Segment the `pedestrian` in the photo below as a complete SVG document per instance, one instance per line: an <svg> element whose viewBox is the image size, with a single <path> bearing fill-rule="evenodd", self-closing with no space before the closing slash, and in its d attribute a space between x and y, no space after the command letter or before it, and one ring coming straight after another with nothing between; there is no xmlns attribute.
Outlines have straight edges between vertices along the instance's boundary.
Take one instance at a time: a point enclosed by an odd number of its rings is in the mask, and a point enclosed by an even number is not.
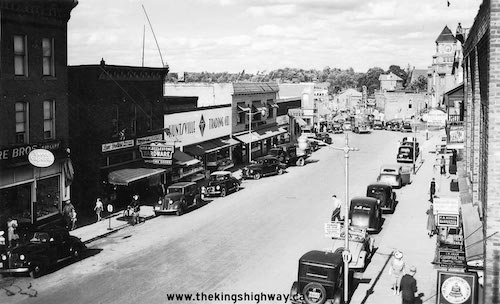
<svg viewBox="0 0 500 304"><path fill-rule="evenodd" d="M454 149L452 151L452 159L451 161L452 165L456 165L457 161L457 151L458 150Z"/></svg>
<svg viewBox="0 0 500 304"><path fill-rule="evenodd" d="M140 222L139 212L140 210L140 205L139 196L138 194L134 194L133 197L132 201L130 205L132 212L132 225L134 225Z"/></svg>
<svg viewBox="0 0 500 304"><path fill-rule="evenodd" d="M402 304L415 304L415 300L416 300L415 294L417 291L417 284L416 280L414 276L416 272L416 268L415 266L411 266L409 270L409 273L405 274L401 279L401 283L400 284L401 288Z"/></svg>
<svg viewBox="0 0 500 304"><path fill-rule="evenodd" d="M6 231L0 230L0 253L2 253L6 251L6 240L4 236L5 232Z"/></svg>
<svg viewBox="0 0 500 304"><path fill-rule="evenodd" d="M73 230L76 229L77 216L76 209L75 211L74 207L70 213L71 223L71 229L69 230Z"/></svg>
<svg viewBox="0 0 500 304"><path fill-rule="evenodd" d="M436 185L435 178L432 178L432 179L430 183L429 193L430 195L429 201L432 203L433 203L433 199L435 195L436 191Z"/></svg>
<svg viewBox="0 0 500 304"><path fill-rule="evenodd" d="M97 198L94 209L95 213L96 211L97 218L97 222L101 221L101 214L103 210L103 204L100 198Z"/></svg>
<svg viewBox="0 0 500 304"><path fill-rule="evenodd" d="M446 160L444 156L441 156L440 163L440 173L441 175L446 174Z"/></svg>
<svg viewBox="0 0 500 304"><path fill-rule="evenodd" d="M389 271L389 276L390 274L392 280L392 284L393 294L396 295L400 293L400 281L405 269L405 263L403 260L403 254L401 251L397 250L393 253L393 259L390 266Z"/></svg>
<svg viewBox="0 0 500 304"><path fill-rule="evenodd" d="M63 216L65 223L66 228L69 230L71 229L72 225L71 216L71 212L75 209L70 200L69 199L65 202L65 206L63 208Z"/></svg>
<svg viewBox="0 0 500 304"><path fill-rule="evenodd" d="M341 200L338 199L335 194L332 196L333 204L333 211L331 221L343 221L343 217L344 217L342 212L343 210L342 205L343 205Z"/></svg>
<svg viewBox="0 0 500 304"><path fill-rule="evenodd" d="M433 209L433 204L431 203L428 210L426 212L428 216L427 223L428 236L431 238L435 233L436 235L436 226L435 217Z"/></svg>
<svg viewBox="0 0 500 304"><path fill-rule="evenodd" d="M18 224L17 220L9 218L7 223L8 233L7 238L9 246L9 247L13 247L17 246L19 240L19 236L16 231L17 226L18 228Z"/></svg>

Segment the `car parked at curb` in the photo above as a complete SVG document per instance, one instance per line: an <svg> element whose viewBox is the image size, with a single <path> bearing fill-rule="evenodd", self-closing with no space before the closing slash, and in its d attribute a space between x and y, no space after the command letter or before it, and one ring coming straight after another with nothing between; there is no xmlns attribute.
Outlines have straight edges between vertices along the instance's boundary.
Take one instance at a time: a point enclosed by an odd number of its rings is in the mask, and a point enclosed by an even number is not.
<svg viewBox="0 0 500 304"><path fill-rule="evenodd" d="M332 139L329 134L330 133L324 132L320 132L318 133L317 133L315 138L327 144L332 144Z"/></svg>
<svg viewBox="0 0 500 304"><path fill-rule="evenodd" d="M349 250L351 254L351 259L349 263L349 269L357 273L363 272L366 268L367 265L373 256L374 252L374 238L370 237L364 228L349 226L348 228ZM338 225L338 227L335 231L340 231L340 233L332 235L332 250L343 249L345 245L345 231L343 222L336 222L331 225Z"/></svg>
<svg viewBox="0 0 500 304"><path fill-rule="evenodd" d="M269 154L277 158L280 162L290 166L291 165L304 166L306 160L310 155L306 151L302 151L296 144L290 143L288 144L284 144L274 147L270 149Z"/></svg>
<svg viewBox="0 0 500 304"><path fill-rule="evenodd" d="M403 182L403 166L399 164L387 164L382 166L381 165L380 172L377 178L377 182L386 183L390 185L394 188L400 188L407 183Z"/></svg>
<svg viewBox="0 0 500 304"><path fill-rule="evenodd" d="M380 231L382 224L382 211L380 207L380 200L370 197L356 197L352 199L351 198L349 214L349 218L351 221L351 225L356 227L365 228L369 232L375 233Z"/></svg>
<svg viewBox="0 0 500 304"><path fill-rule="evenodd" d="M240 189L241 181L232 175L231 171L216 171L211 173L208 182L207 186L201 188L201 192L202 198L213 196L217 196L224 197L228 193L232 191L235 192Z"/></svg>
<svg viewBox="0 0 500 304"><path fill-rule="evenodd" d="M242 175L244 179L259 179L264 176L275 175L279 175L283 174L286 167L286 165L280 162L279 159L274 156L267 155L263 157L258 158L255 163L249 165L242 170Z"/></svg>
<svg viewBox="0 0 500 304"><path fill-rule="evenodd" d="M411 121L410 121L404 120L406 121L402 121L401 126L401 132L413 132L413 129Z"/></svg>
<svg viewBox="0 0 500 304"><path fill-rule="evenodd" d="M185 213L188 209L193 208L197 208L203 204L199 187L195 182L179 182L169 185L164 196L160 198L158 202L154 207L154 211L155 215L166 214L174 213L179 216Z"/></svg>
<svg viewBox="0 0 500 304"><path fill-rule="evenodd" d="M396 194L390 185L385 183L374 183L367 186L367 192L366 197L372 197L376 199L380 200L380 207L383 213L384 212L394 213L397 203L396 198Z"/></svg>
<svg viewBox="0 0 500 304"><path fill-rule="evenodd" d="M32 238L26 243L12 248L0 256L0 275L16 273L28 273L31 277L36 278L42 275L55 266L64 261L71 259L76 260L80 259L86 248L85 244L77 237L70 235L68 231L63 227L58 227L55 226L35 231Z"/></svg>
<svg viewBox="0 0 500 304"><path fill-rule="evenodd" d="M299 260L297 281L293 282L290 293L290 299L293 304L308 304L317 303L322 304L328 301L330 303L344 303L344 265L342 257L342 248L333 252L329 251L313 250L304 254ZM352 286L349 281L348 286Z"/></svg>
<svg viewBox="0 0 500 304"><path fill-rule="evenodd" d="M376 119L373 121L373 125L372 129L375 130L384 130L385 128L384 122L382 120Z"/></svg>
<svg viewBox="0 0 500 304"><path fill-rule="evenodd" d="M337 134L344 133L344 131L343 127L341 123L334 123L332 126L332 130L334 134Z"/></svg>

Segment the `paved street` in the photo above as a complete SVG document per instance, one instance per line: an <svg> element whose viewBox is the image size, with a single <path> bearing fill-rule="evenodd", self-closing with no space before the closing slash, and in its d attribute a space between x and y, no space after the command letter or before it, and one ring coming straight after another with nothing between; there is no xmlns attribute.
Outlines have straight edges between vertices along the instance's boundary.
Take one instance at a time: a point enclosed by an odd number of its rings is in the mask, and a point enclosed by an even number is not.
<svg viewBox="0 0 500 304"><path fill-rule="evenodd" d="M308 250L329 248L331 242L323 235L323 226L332 212L330 197L335 192L339 198L344 199L344 153L325 147L313 153L310 163L303 167L290 167L287 174L242 182L243 189L224 198L214 198L208 205L181 216L161 216L136 226L127 228L89 244L91 256L35 280L23 277L0 279L0 285L5 290L0 295L0 303L165 303L167 293L222 292L226 293L265 292L288 294L292 283L296 279L298 258ZM368 267L351 303L400 303L400 298L393 295L389 287L386 263L393 249L403 250L407 264L416 265L419 291L424 293L423 300L434 303L435 276L431 263L435 239L428 239L426 229L427 187L432 174L432 161L425 161L412 184L397 190L399 204L394 215L386 215L382 230L376 237L377 253ZM350 154L351 196L364 196L368 183L375 181L381 164L395 162L397 143L404 136L401 132L375 131L371 134L349 134L351 145L361 150ZM432 157L427 153L437 135L428 142L420 138L424 158ZM334 135L334 146L344 146L343 135Z"/></svg>

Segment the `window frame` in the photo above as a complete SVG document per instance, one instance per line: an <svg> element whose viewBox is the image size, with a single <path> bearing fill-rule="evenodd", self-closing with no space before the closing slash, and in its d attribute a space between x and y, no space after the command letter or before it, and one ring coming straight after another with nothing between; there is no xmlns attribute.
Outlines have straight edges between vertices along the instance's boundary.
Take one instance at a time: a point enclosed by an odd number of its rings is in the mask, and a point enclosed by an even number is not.
<svg viewBox="0 0 500 304"><path fill-rule="evenodd" d="M43 136L44 140L50 139L54 139L56 134L55 125L55 100L49 100L51 99L47 100L43 100ZM50 116L46 117L45 105L47 104L51 105L50 106L49 110ZM46 130L46 122L50 122L50 130ZM47 132L51 131L50 136L46 136L46 132Z"/></svg>
<svg viewBox="0 0 500 304"><path fill-rule="evenodd" d="M29 143L29 103L24 101L17 101L14 106L15 114L15 142L25 144ZM25 119L21 122L19 122L17 113L20 113L18 112L24 113L23 118ZM24 128L23 132L18 132L17 129L17 125L19 124L22 123ZM22 111L17 110L17 104L21 104L23 107ZM19 136L21 133L23 137L22 141L19 141Z"/></svg>
<svg viewBox="0 0 500 304"><path fill-rule="evenodd" d="M42 75L45 77L55 77L55 59L54 48L55 44L54 42L54 38L42 38ZM46 41L48 40L50 48L50 52L49 57L45 55L44 45L44 41ZM50 72L46 73L45 68L45 59L48 58L49 62L49 71Z"/></svg>
<svg viewBox="0 0 500 304"><path fill-rule="evenodd" d="M27 40L27 36L25 35L13 35L13 40L14 68L14 76L19 77L28 77L28 59ZM17 52L16 49L16 38L18 37L22 39L22 48L23 48L22 52ZM16 59L17 59L20 58L23 65L22 68L22 74L18 74L17 72Z"/></svg>

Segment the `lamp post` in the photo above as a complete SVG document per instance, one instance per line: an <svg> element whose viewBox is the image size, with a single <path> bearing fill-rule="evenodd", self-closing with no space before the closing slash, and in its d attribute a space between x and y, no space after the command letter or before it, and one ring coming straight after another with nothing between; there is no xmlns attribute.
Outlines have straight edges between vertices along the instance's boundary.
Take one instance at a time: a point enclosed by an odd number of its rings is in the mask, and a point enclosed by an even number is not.
<svg viewBox="0 0 500 304"><path fill-rule="evenodd" d="M349 288L349 262L352 257L349 250L349 220L348 216L349 206L349 152L354 151L359 151L359 148L351 147L349 145L348 135L349 134L345 133L345 146L340 148L331 146L334 150L341 150L344 152L345 164L345 199L344 206L345 210L344 215L344 233L345 237L344 242L345 243L343 255L344 267L344 301L348 304Z"/></svg>
<svg viewBox="0 0 500 304"><path fill-rule="evenodd" d="M248 113L246 113L249 117L249 145L248 154L249 164L251 163L252 159L251 152L252 154L252 133L251 129L252 125L252 116L258 114L260 114L264 116L266 113L266 112L265 108L263 108L259 111L255 112L251 112L251 108L248 108Z"/></svg>

